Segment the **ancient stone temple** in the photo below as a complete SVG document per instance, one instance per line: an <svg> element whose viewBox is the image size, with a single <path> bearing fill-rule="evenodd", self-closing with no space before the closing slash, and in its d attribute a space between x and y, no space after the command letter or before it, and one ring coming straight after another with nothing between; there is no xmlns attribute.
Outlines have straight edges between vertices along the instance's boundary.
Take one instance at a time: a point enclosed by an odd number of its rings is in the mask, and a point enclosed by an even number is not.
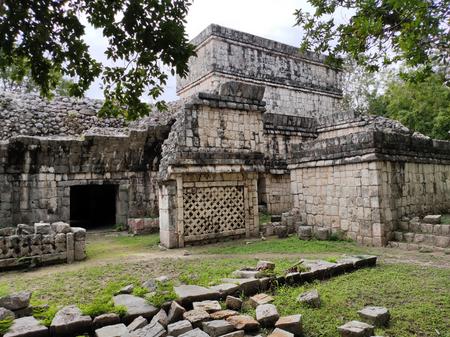
<svg viewBox="0 0 450 337"><path fill-rule="evenodd" d="M171 105L169 113L155 113L130 125L120 120L95 117L99 102L58 98L50 102L31 95L4 92L0 97L0 215L0 227L46 222L62 221L89 229L91 225L142 224L145 219L159 217L161 243L169 248L232 238L260 236L259 212L263 209L271 214L289 213L292 224L309 226L314 230L326 228L368 245L385 245L396 237L396 233L411 217L450 211L450 143L430 139L412 132L397 122L380 117L360 115L341 109L341 72L326 65L322 56L299 53L297 48L212 24L192 41L197 47L197 57L190 59L190 76L178 80L177 89L180 100ZM432 232L426 239L432 245L449 246L450 234L440 227L440 232Z"/></svg>

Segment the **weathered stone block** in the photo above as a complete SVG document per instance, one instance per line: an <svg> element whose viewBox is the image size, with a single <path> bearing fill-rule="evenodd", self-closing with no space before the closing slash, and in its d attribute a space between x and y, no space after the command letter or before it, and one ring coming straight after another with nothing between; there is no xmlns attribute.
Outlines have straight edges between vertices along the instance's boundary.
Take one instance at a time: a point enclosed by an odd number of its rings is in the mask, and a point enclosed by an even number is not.
<svg viewBox="0 0 450 337"><path fill-rule="evenodd" d="M374 332L374 327L371 325L362 322L356 321L351 321L339 327L338 328L339 334L340 332L341 337L368 337L373 336Z"/></svg>

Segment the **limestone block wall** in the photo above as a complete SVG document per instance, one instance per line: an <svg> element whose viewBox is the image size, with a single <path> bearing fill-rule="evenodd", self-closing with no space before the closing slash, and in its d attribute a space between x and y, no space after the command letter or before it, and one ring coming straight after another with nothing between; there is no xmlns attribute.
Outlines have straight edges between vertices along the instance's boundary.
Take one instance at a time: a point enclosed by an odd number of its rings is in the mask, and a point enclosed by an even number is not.
<svg viewBox="0 0 450 337"><path fill-rule="evenodd" d="M127 224L127 218L156 216L158 212L158 193L156 178L160 155L161 144L169 132L170 127L166 127L139 131L137 130L111 136L88 134L81 138L15 137L0 145L0 227L24 223L29 224L38 221L70 221L70 189L76 186L99 185L113 185L116 191L116 224Z"/></svg>
<svg viewBox="0 0 450 337"><path fill-rule="evenodd" d="M414 216L424 216L430 214L441 214L448 213L450 209L450 165L430 163L410 162L397 162L385 161L377 163L380 183L380 198L382 211L382 220L386 225L389 231L399 230L400 221L405 217L410 218Z"/></svg>
<svg viewBox="0 0 450 337"><path fill-rule="evenodd" d="M385 245L384 224L382 224L379 193L380 188L379 171L375 162L362 162L353 164L330 166L318 166L296 169L291 172L291 184L293 199L293 209L300 214L303 222L308 225L331 228L334 232L342 230L349 238L368 245Z"/></svg>
<svg viewBox="0 0 450 337"><path fill-rule="evenodd" d="M86 233L85 229L74 227L62 222L51 223L37 223L33 226L21 224L15 227L0 228L0 271L21 267L34 266L38 265L79 261L85 259L86 255L85 249Z"/></svg>
<svg viewBox="0 0 450 337"><path fill-rule="evenodd" d="M292 197L290 191L290 174L273 174L268 173L264 174L260 174L258 181L258 187L259 203L267 206L268 213L273 214L280 214L292 209Z"/></svg>
<svg viewBox="0 0 450 337"><path fill-rule="evenodd" d="M249 84L265 85L266 89L264 99L267 103L267 110L274 113L312 117L331 114L337 110L342 96L340 71L329 67L324 64L324 57L311 54L299 54L298 48L223 27L216 25L211 25L191 42L197 46L197 56L189 61L190 73L185 79L177 78L177 91L180 97L187 98L198 92L213 92L218 85L233 80L237 80Z"/></svg>
<svg viewBox="0 0 450 337"><path fill-rule="evenodd" d="M399 133L368 130L363 132L327 139L319 139L309 144L300 145L294 156L296 164L291 164L291 186L293 197L293 209L300 214L303 222L308 225L314 226L327 227L344 232L347 236L361 243L378 246L386 244L392 237L393 231L397 229L403 217L421 216L431 213L447 213L450 209L450 186L449 182L450 168L450 142L436 141Z"/></svg>

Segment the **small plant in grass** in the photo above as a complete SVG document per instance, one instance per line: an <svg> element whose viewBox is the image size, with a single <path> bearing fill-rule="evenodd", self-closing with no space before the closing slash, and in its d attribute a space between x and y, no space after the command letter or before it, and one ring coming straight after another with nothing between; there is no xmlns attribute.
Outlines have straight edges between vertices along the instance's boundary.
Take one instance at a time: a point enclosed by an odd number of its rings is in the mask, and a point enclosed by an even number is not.
<svg viewBox="0 0 450 337"><path fill-rule="evenodd" d="M337 258L333 257L327 257L329 258L325 258L324 260L331 263L337 263Z"/></svg>
<svg viewBox="0 0 450 337"><path fill-rule="evenodd" d="M149 291L145 288L140 286L135 286L137 287L134 287L133 291L133 295L140 297L145 297L145 296L148 292Z"/></svg>
<svg viewBox="0 0 450 337"><path fill-rule="evenodd" d="M271 222L271 214L263 212L260 212L259 215L259 220L260 224L268 223Z"/></svg>
<svg viewBox="0 0 450 337"><path fill-rule="evenodd" d="M115 224L114 226L114 230L120 232L120 231L124 231L127 230L127 226L125 224L119 223L120 224Z"/></svg>
<svg viewBox="0 0 450 337"><path fill-rule="evenodd" d="M9 329L13 323L13 319L11 318L7 318L3 320L0 320L0 334L6 333Z"/></svg>
<svg viewBox="0 0 450 337"><path fill-rule="evenodd" d="M49 307L43 306L34 306L33 311L33 316L38 320L44 325L48 327L49 326L50 326L52 321L56 314L58 310L58 307L53 305L54 306L47 306Z"/></svg>
<svg viewBox="0 0 450 337"><path fill-rule="evenodd" d="M156 284L156 291L150 293L145 296L149 303L153 305L158 307L162 306L165 302L176 300L177 296L174 290L174 285L172 281L168 281L162 282L157 281Z"/></svg>

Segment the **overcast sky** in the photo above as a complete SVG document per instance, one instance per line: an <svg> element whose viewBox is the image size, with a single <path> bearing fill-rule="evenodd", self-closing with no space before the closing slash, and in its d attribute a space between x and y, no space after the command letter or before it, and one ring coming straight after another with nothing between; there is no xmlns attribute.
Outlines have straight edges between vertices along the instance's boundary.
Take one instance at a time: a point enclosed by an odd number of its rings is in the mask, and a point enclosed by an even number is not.
<svg viewBox="0 0 450 337"><path fill-rule="evenodd" d="M300 46L301 35L301 31L299 27L294 27L295 18L293 14L296 8L302 8L306 10L311 10L305 0L195 0L190 9L187 19L187 32L190 40L198 34L210 24L214 23L260 36L296 46ZM86 39L91 47L91 52L97 60L105 62L104 50L106 49L107 42L102 36L101 31L95 30L91 27L87 27L86 32L87 34ZM163 99L170 100L176 99L175 86L175 80L172 76L168 83ZM90 89L86 95L93 98L103 98L99 80Z"/></svg>

